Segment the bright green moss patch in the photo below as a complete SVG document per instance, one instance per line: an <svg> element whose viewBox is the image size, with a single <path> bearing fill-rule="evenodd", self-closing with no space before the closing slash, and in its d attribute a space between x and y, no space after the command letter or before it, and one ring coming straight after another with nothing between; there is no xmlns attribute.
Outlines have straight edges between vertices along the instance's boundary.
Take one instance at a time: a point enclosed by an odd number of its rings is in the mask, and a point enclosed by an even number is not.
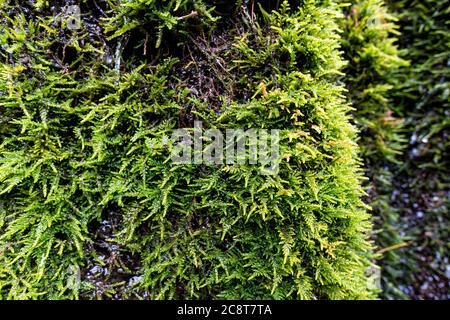
<svg viewBox="0 0 450 320"><path fill-rule="evenodd" d="M0 297L5 298L92 298L100 296L86 294L96 285L82 274L81 289L73 284L73 277L92 259L93 251L87 250L95 239L95 226L113 213L122 221L110 240L133 254L140 266L136 274L142 276L133 285L136 294L147 298L344 299L373 298L375 290L370 272L372 265L372 245L368 240L371 224L364 204L354 127L349 123L349 107L344 95L344 88L335 81L343 67L337 21L342 18L339 7L330 1L252 5L246 2L223 4L204 1L130 1L98 8L83 2L80 10L91 13L80 30L66 30L53 18L49 5L22 7L3 1L0 10L4 30L0 32L1 55L0 108L1 133L0 156ZM204 128L281 129L279 171L273 175L262 174L260 166L247 164L175 164L170 157L175 142L163 140L176 128L192 128L194 121L202 121Z"/></svg>

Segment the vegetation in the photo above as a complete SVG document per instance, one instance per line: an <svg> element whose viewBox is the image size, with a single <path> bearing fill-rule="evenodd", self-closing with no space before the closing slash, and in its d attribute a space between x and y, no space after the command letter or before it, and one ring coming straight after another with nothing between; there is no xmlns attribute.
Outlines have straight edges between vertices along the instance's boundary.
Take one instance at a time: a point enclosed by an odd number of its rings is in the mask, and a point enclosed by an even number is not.
<svg viewBox="0 0 450 320"><path fill-rule="evenodd" d="M149 0L67 1L81 8L81 27L74 27L66 7L60 7L57 1L32 1L0 0L0 217L0 299L319 299L442 298L448 295L449 167L448 143L449 63L448 0L384 2L379 0L330 1L220 0ZM275 172L267 172L267 162L251 163L174 162L172 156L180 141L168 139L177 128L194 135L213 128L224 132L234 128L280 130L279 139L270 138L270 143L280 145ZM215 138L206 136L202 141L205 154L213 149ZM249 159L254 142L246 138ZM381 268L381 290L375 285Z"/></svg>
<svg viewBox="0 0 450 320"><path fill-rule="evenodd" d="M398 74L400 82L393 95L397 109L405 118L405 135L408 139L408 147L400 159L401 163L395 170L395 182L397 191L392 197L392 205L399 208L401 219L402 232L410 245L399 252L401 259L400 272L391 275L396 288L400 288L404 295L424 299L449 299L449 275L448 265L450 212L450 180L449 145L450 127L449 116L450 68L450 37L448 17L450 10L450 1L397 1L390 3L392 10L398 14L400 30L403 35L399 44L407 50L405 58L411 61L411 66ZM398 296L398 292L393 292L391 296Z"/></svg>
<svg viewBox="0 0 450 320"><path fill-rule="evenodd" d="M338 49L339 43L338 28L339 8L330 2L306 1L295 8L286 1L277 7L269 5L256 7L240 3L211 10L213 6L185 1L149 2L131 1L112 5L105 18L70 33L57 24L44 3L38 16L35 10L3 2L1 15L6 29L2 34L2 117L1 172L2 216L0 292L5 298L53 298L76 297L80 293L70 288L67 268L83 265L90 254L83 249L93 236L89 231L95 222L103 220L114 210L123 223L114 240L140 257L142 278L135 285L136 291L151 298L371 298L374 290L366 271L371 265L371 245L367 238L371 225L363 203L353 127L349 124L342 86L336 85L334 79L343 65ZM272 176L262 175L258 166L243 165L173 164L169 158L172 144L164 145L161 138L175 128L189 127L193 120L202 120L208 128L281 128L279 173ZM150 39L149 32L155 28L159 30L157 39ZM83 283L82 289L91 290L94 283Z"/></svg>
<svg viewBox="0 0 450 320"><path fill-rule="evenodd" d="M405 244L406 239L402 237L399 228L400 213L396 207L391 205L391 195L394 191L393 172L395 166L400 164L401 155L406 147L403 124L404 120L393 100L392 96L399 85L400 75L408 65L408 61L400 58L401 53L398 49L398 39L399 33L396 25L397 19L387 11L383 1L377 0L366 0L364 1L354 1L345 11L346 18L343 22L343 33L341 41L345 54L345 58L349 62L341 79L346 84L354 109L355 121L360 130L359 144L364 162L366 175L369 179L365 184L368 189L368 196L366 200L372 207L377 231L375 236L376 242L381 251L378 259L381 269L381 283L383 295L392 290L395 285L391 283L393 275L399 272L400 267L400 257L395 249L399 245Z"/></svg>

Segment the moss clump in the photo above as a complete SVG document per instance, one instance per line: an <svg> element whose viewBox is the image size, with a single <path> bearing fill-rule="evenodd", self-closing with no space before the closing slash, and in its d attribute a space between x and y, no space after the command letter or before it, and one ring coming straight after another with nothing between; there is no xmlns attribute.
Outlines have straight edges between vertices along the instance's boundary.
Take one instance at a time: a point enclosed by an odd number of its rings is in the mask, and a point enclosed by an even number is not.
<svg viewBox="0 0 450 320"><path fill-rule="evenodd" d="M114 212L122 221L112 240L137 256L141 266L134 293L148 298L341 299L373 298L375 291L367 271L372 265L372 246L368 238L371 224L364 204L354 127L350 123L343 88L334 81L344 65L339 50L338 19L342 19L339 8L331 1L282 2L280 6L265 2L260 5L240 1L224 4L214 1L140 1L132 0L99 8L83 1L80 9L91 17L80 30L67 31L55 20L48 7L18 6L9 1L2 1L0 16L5 27L0 34L1 49L0 114L1 127L0 162L0 296L7 298L77 298L81 290L70 281L74 275L66 271L83 267L94 253L86 249L93 242L95 225ZM278 173L265 176L259 166L247 164L176 164L170 160L175 141L164 142L164 138L177 128L191 129L194 121L202 121L205 128L224 130L234 128L280 129ZM96 285L82 278L81 292ZM154 27L162 32L155 36Z"/></svg>
<svg viewBox="0 0 450 320"><path fill-rule="evenodd" d="M399 229L399 213L397 208L391 205L391 195L394 189L393 174L395 168L400 162L401 156L407 146L403 128L404 120L399 106L394 103L392 95L396 94L396 89L399 85L399 73L406 69L408 62L400 58L401 54L397 46L397 38L399 34L396 17L389 13L383 1L377 0L366 0L364 1L352 1L350 6L344 7L346 18L343 22L342 46L344 50L344 56L349 62L345 69L345 74L341 79L346 85L354 110L355 121L361 132L359 142L368 180L367 184L369 196L367 200L372 206L378 231L375 237L378 245L384 253L380 257L382 291L385 296L389 296L392 290L396 290L392 280L402 267L400 265L400 257L393 248L407 240L402 238Z"/></svg>

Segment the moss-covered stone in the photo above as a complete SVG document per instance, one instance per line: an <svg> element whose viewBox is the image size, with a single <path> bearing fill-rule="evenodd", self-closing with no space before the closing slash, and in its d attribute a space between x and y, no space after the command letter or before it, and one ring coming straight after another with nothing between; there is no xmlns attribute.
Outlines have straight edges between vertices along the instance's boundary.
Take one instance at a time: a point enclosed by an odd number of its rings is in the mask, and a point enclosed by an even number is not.
<svg viewBox="0 0 450 320"><path fill-rule="evenodd" d="M96 4L82 1L83 28L69 31L54 17L49 2L18 6L11 1L1 1L0 15L4 28L0 33L0 128L0 296L11 299L48 298L99 298L85 293L96 286L83 276L81 289L74 285L74 275L96 253L90 249L98 222L113 214L121 220L112 240L138 257L140 268L130 294L148 298L343 299L373 298L376 291L367 270L372 267L372 243L368 240L371 224L363 201L355 128L350 124L343 86L335 82L344 64L339 49L338 19L342 19L340 8L330 1L275 2L157 1L134 0ZM175 164L170 157L175 142L163 140L176 128L191 128L195 120L203 122L204 127L222 130L234 128L281 129L279 171L273 175L262 174L260 166L245 164ZM123 284L111 278L112 285L107 297Z"/></svg>

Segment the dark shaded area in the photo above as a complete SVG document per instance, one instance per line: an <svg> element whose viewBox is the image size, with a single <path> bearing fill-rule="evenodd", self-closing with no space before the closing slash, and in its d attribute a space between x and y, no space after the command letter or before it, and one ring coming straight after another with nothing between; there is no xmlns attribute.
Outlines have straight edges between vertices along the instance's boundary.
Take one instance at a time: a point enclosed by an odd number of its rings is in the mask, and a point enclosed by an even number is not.
<svg viewBox="0 0 450 320"><path fill-rule="evenodd" d="M113 210L110 209L100 222L91 223L89 227L89 232L92 240L85 244L84 251L85 249L87 260L85 264L81 269L81 278L80 299L134 299L145 298L145 292L132 287L143 278L139 276L140 262L141 261L139 255L131 253L129 249L119 243L116 234L121 228L122 220L119 209Z"/></svg>
<svg viewBox="0 0 450 320"><path fill-rule="evenodd" d="M427 158L432 151L426 139L418 142L416 131L411 136L407 154L404 160L405 165L397 171L394 177L394 191L391 197L391 205L399 210L400 216L398 228L407 242L407 246L399 250L400 262L398 269L403 271L396 276L400 290L412 299L421 299L445 300L450 299L450 263L448 253L449 249L450 229L449 221L450 193L448 186L448 177L443 176L441 171L431 168L420 168L424 164L432 165L434 160ZM438 140L447 141L446 132L444 136L438 137Z"/></svg>

